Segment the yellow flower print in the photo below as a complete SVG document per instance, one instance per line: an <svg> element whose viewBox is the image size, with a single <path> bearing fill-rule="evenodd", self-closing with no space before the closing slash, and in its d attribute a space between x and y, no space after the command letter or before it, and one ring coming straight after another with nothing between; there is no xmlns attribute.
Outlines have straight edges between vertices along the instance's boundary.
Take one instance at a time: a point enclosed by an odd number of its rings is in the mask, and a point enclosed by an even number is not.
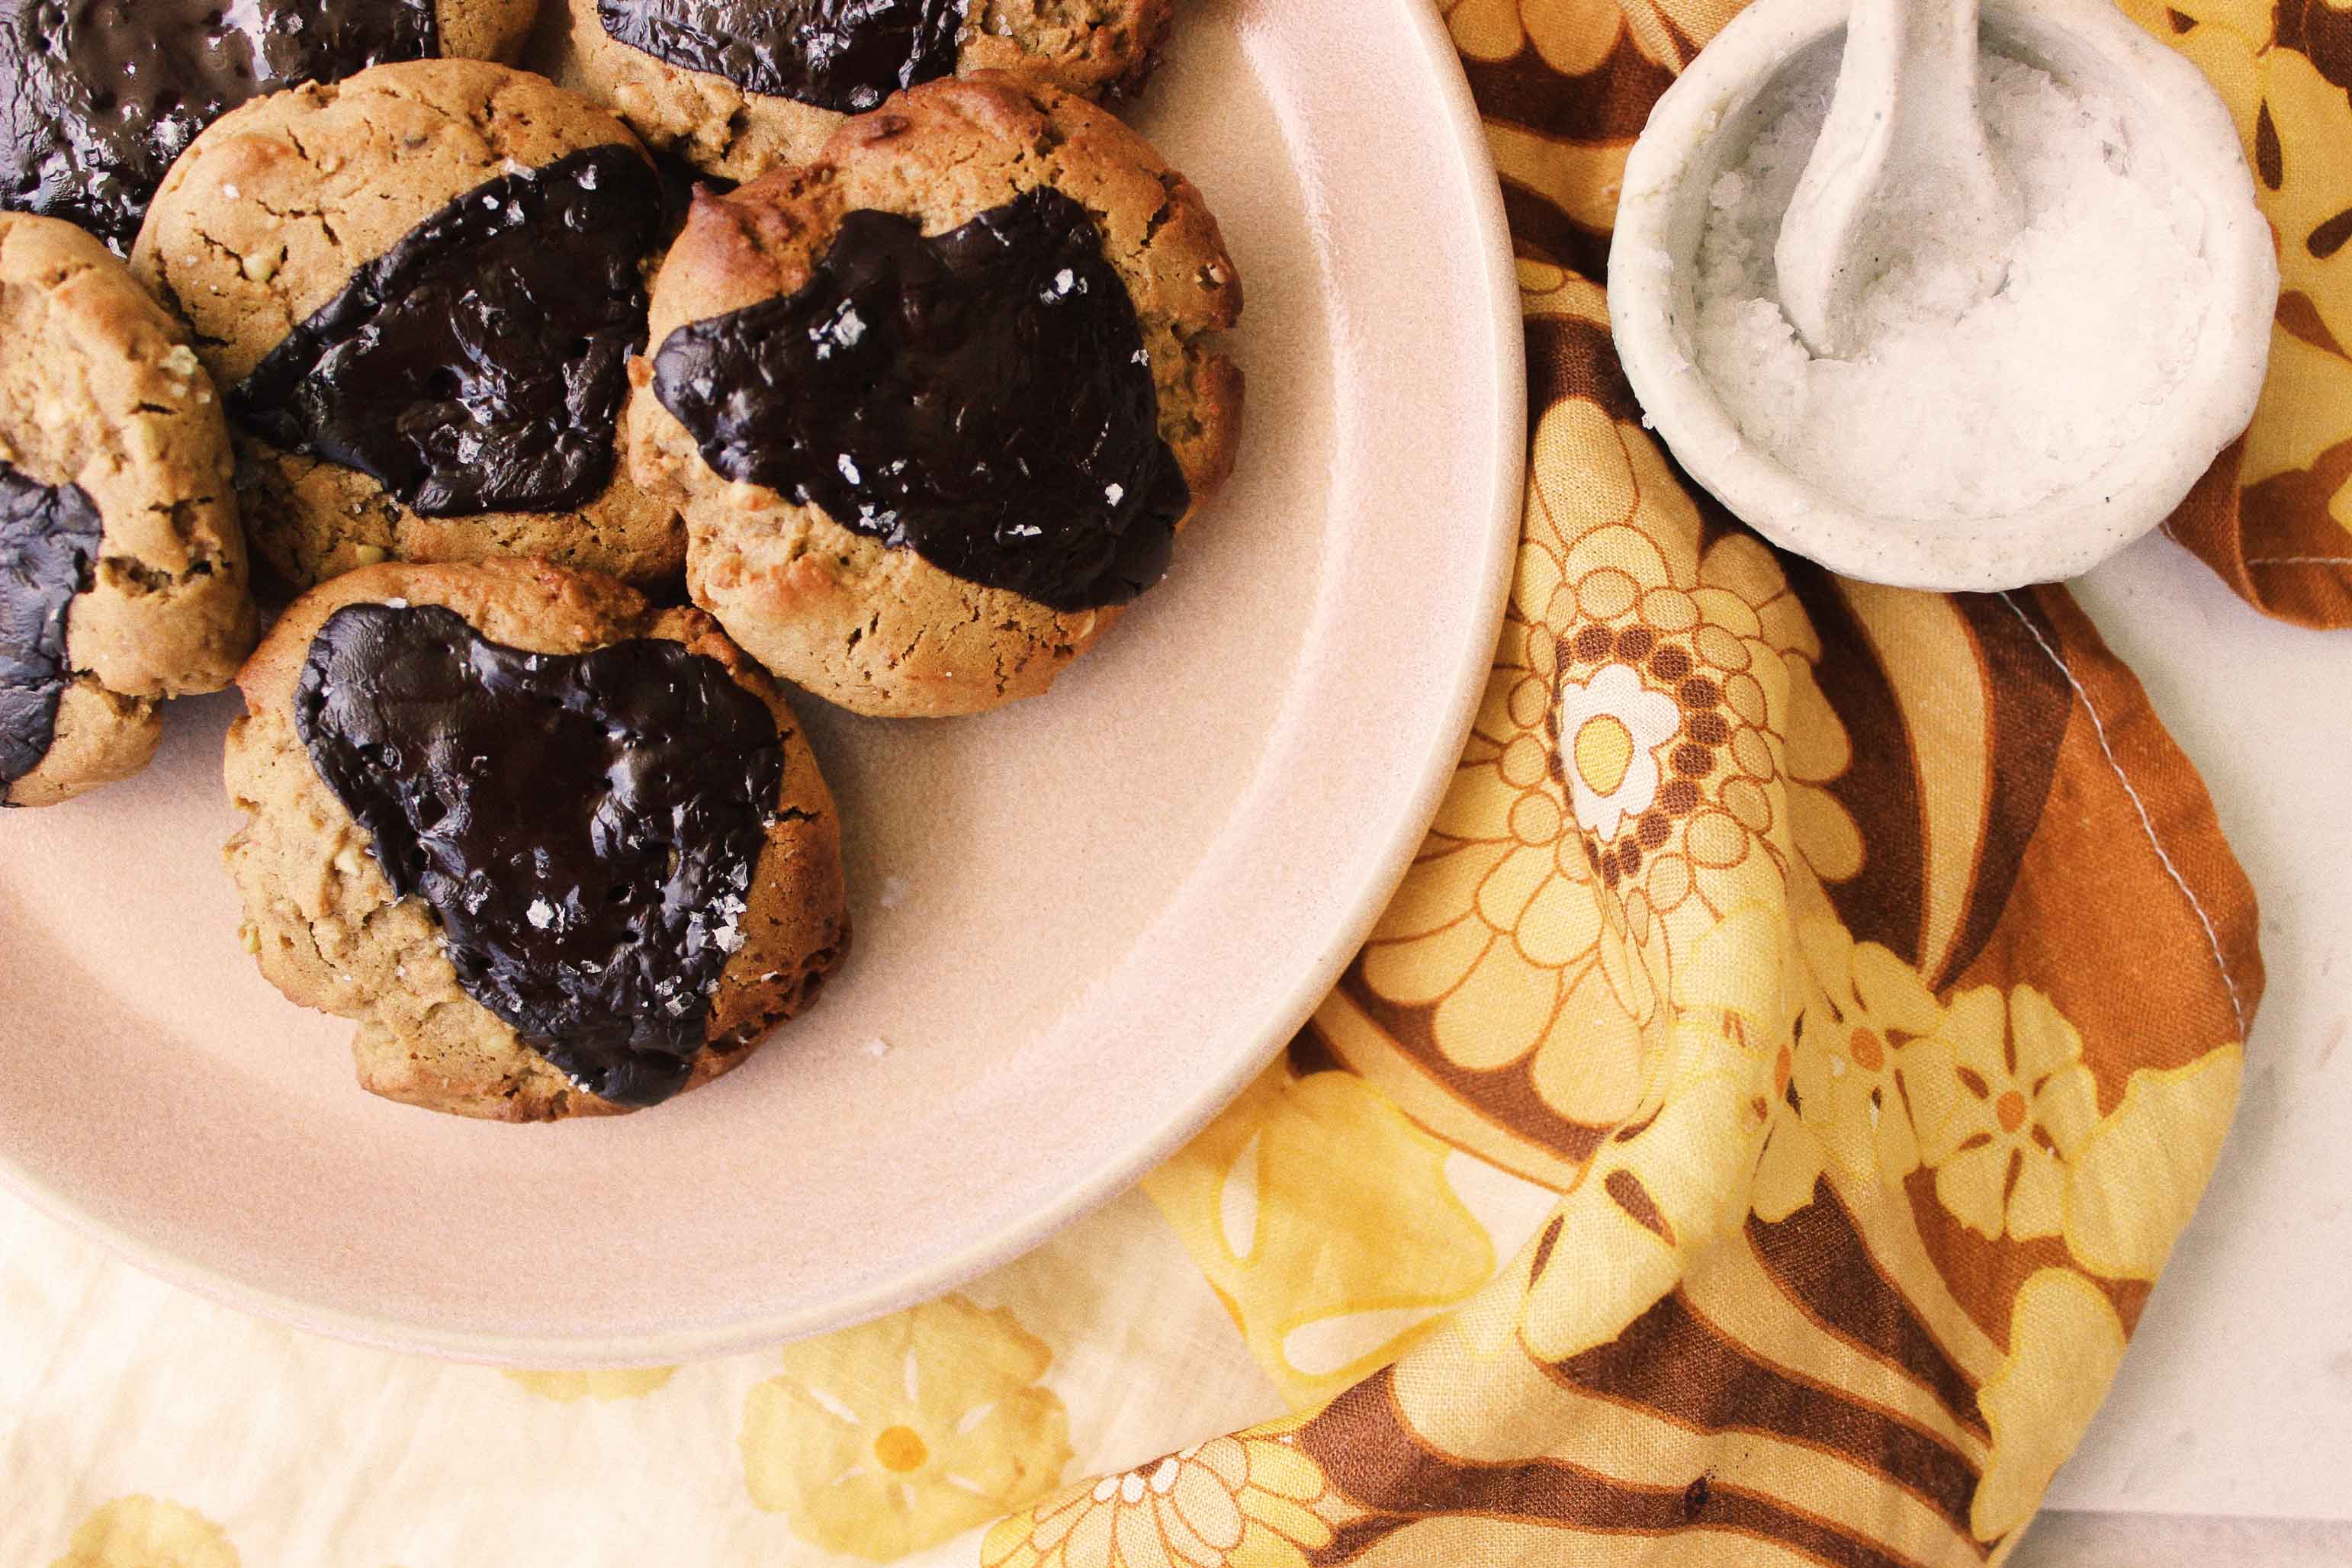
<svg viewBox="0 0 2352 1568"><path fill-rule="evenodd" d="M1678 71L1736 15L1744 0L1618 0L1635 43L1644 56L1669 69Z"/></svg>
<svg viewBox="0 0 2352 1568"><path fill-rule="evenodd" d="M1955 1219L1990 1238L2026 1239L2058 1235L2063 1224L2071 1163L2098 1122L2095 1080L2082 1061L2081 1036L2042 992L2021 984L2005 996L1997 986L1980 987L1952 997L1943 1028L1906 1051L1903 1068L1925 1163L1934 1168L1937 1196Z"/></svg>
<svg viewBox="0 0 2352 1568"><path fill-rule="evenodd" d="M1900 1179L1922 1163L1907 1088L1913 1044L1941 1028L1945 1013L1917 973L1891 950L1874 942L1857 943L1811 884L1796 884L1819 910L1792 918L1774 905L1751 905L1737 911L1698 945L1703 960L1727 950L1738 959L1694 966L1687 1001L1700 1013L1727 1006L1746 1017L1774 1057L1769 1084L1751 1110L1766 1125L1749 1194L1756 1215L1774 1224L1812 1203L1819 1178L1832 1168L1859 1184ZM1773 932L1793 926L1797 951L1790 962L1803 993L1793 1026L1784 1024L1775 1040L1765 996L1743 1007L1727 1000L1741 975L1764 971L1780 950Z"/></svg>
<svg viewBox="0 0 2352 1568"><path fill-rule="evenodd" d="M1717 711L1728 732L1722 741L1693 736L1703 747L1731 747L1742 729L1751 730L1718 776L1764 782L1784 775L1791 796L1841 774L1852 755L1841 724L1810 681L1811 666L1821 655L1820 641L1772 552L1748 534L1730 534L1704 546L1700 512L1651 437L1623 411L1580 396L1547 409L1532 441L1531 482L1521 564L1513 596L1513 619L1568 641L1559 651L1563 664L1619 657L1601 643L1601 632L1637 632L1626 662L1665 660L1654 673L1656 689L1680 698L1682 683L1698 677L1713 686L1716 701L1694 703L1693 712ZM1558 269L1532 262L1521 265L1521 287L1531 321L1607 330L1606 300L1597 287ZM1847 877L1850 823L1830 828L1818 874L1833 881ZM1791 810L1800 819L1834 817L1839 809L1827 800ZM1748 817L1760 817L1752 800L1735 802Z"/></svg>
<svg viewBox="0 0 2352 1568"><path fill-rule="evenodd" d="M1756 1216L1768 1223L1778 1223L1814 1202L1818 1183L1827 1165L1820 1139L1806 1123L1801 1108L1790 1103L1790 1089L1794 1079L1793 1047L1784 1044L1778 1047L1770 1096L1763 1110L1769 1124L1751 1183L1750 1200Z"/></svg>
<svg viewBox="0 0 2352 1568"><path fill-rule="evenodd" d="M1467 751L1430 838L1364 951L1360 973L1368 989L1391 1005L1432 1009L1432 1037L1447 1061L1472 1071L1493 1072L1527 1061L1533 1089L1545 1104L1571 1121L1607 1126L1639 1101L1643 1026L1654 1014L1654 998L1622 962L1622 942L1606 942L1593 867L1573 821L1553 750L1555 634L1513 622ZM1604 963L1603 947L1614 945L1619 963Z"/></svg>
<svg viewBox="0 0 2352 1568"><path fill-rule="evenodd" d="M2273 39L2275 0L2181 0L2178 5L2168 5L2164 0L2124 0L2121 9L2158 37L2178 37L2182 30L2172 22L2174 16L2189 17L2196 25L2215 26L2235 33L2242 43L2257 47Z"/></svg>
<svg viewBox="0 0 2352 1568"><path fill-rule="evenodd" d="M1682 728L1682 715L1673 698L1644 688L1640 676L1627 664L1609 664L1586 682L1562 681L1558 728L1561 755L1578 824L1604 839L1614 839L1624 818L1646 812L1657 795L1661 774L1655 752Z"/></svg>
<svg viewBox="0 0 2352 1568"><path fill-rule="evenodd" d="M1826 1162L1822 1148L1791 1090L1795 1077L1796 1019L1801 1016L1804 965L1784 899L1761 899L1731 910L1715 926L1698 935L1676 972L1677 994L1685 1027L1713 1019L1723 1020L1718 1032L1740 1045L1746 1126L1760 1130L1748 1199L1757 1217L1774 1224L1811 1203Z"/></svg>
<svg viewBox="0 0 2352 1568"><path fill-rule="evenodd" d="M2126 1338L2118 1315L2105 1295L2080 1274L2062 1268L2042 1268L2027 1279L2014 1299L2007 1361L1979 1392L1979 1400L1993 1438L1990 1457L1972 1500L1970 1529L1979 1541L1995 1541L2030 1520L2058 1468L2080 1440L2121 1363Z"/></svg>
<svg viewBox="0 0 2352 1568"><path fill-rule="evenodd" d="M2352 437L2352 174L2340 150L2352 144L2352 100L2299 52L2273 48L2259 57L2262 98L2254 127L2257 197L2276 231L2282 293L2273 343L2273 362L2248 441L2241 484L2251 486L2283 472L2311 468L2327 451ZM2330 497L2329 510L2340 525L2352 530L2352 486Z"/></svg>
<svg viewBox="0 0 2352 1568"><path fill-rule="evenodd" d="M1056 1484L1071 1458L1066 1410L1057 1394L1036 1385L1052 1363L1051 1351L1003 1310L984 1310L959 1294L868 1324L785 1348L783 1373L755 1386L747 1397L740 1442L750 1495L760 1508L785 1513L796 1535L832 1551L884 1562L929 1547L1030 1501Z"/></svg>
<svg viewBox="0 0 2352 1568"><path fill-rule="evenodd" d="M1917 973L1889 949L1874 942L1857 943L1834 915L1814 915L1799 922L1800 942L1809 982L1809 999L1799 1022L1790 1070L1802 1118L1827 1154L1854 1181L1899 1180L1920 1164L1920 1149L1897 1068L1908 1045L1942 1026L1944 1013Z"/></svg>
<svg viewBox="0 0 2352 1568"><path fill-rule="evenodd" d="M2160 0L2126 0L2124 7L2142 26L2185 55L2213 82L2235 120L2255 183L2257 200L2277 234L2283 297L2301 296L2316 313L2326 335L2352 350L2352 258L2344 245L2352 223L2342 216L2352 207L2352 175L2338 153L2352 135L2352 101L2340 83L2352 64L2344 38L2352 30L2298 24L2291 43L2281 40L2278 26L2289 9L2250 0L2192 0L2179 7Z"/></svg>
<svg viewBox="0 0 2352 1568"><path fill-rule="evenodd" d="M1444 9L1457 49L1474 61L1498 62L1514 58L1531 42L1542 64L1563 76L1589 75L1606 63L1626 33L1643 55L1673 71L1682 68L1738 9L1738 0L1448 0Z"/></svg>
<svg viewBox="0 0 2352 1568"><path fill-rule="evenodd" d="M1503 1162L1563 1184L1607 1131L1654 1110L1670 1001L1687 1007L1680 976L1695 945L1738 907L1782 907L1792 874L1844 882L1861 870L1862 836L1828 785L1851 765L1852 744L1812 676L1822 646L1770 549L1743 532L1709 535L1709 524L1633 410L1611 402L1603 378L1594 395L1564 397L1545 409L1534 431L1521 551L1494 668L1460 766L1427 840L1344 987L1410 1065L1393 1076L1469 1109L1471 1126L1503 1130ZM1556 267L1523 261L1518 279L1537 353L1605 374L1608 312L1600 289ZM1771 1047L1768 1030L1745 1037L1759 1053Z"/></svg>
<svg viewBox="0 0 2352 1568"><path fill-rule="evenodd" d="M530 1394L561 1403L572 1403L586 1397L601 1402L643 1397L663 1388L676 1373L676 1366L648 1368L583 1371L508 1371L502 1375Z"/></svg>
<svg viewBox="0 0 2352 1568"><path fill-rule="evenodd" d="M1554 1218L1523 1254L1524 1268L1505 1275L1505 1291L1526 1280L1519 1310L1520 1340L1525 1352L1542 1362L1559 1362L1613 1341L1748 1219L1750 1205L1740 1178L1756 1165L1763 1129L1753 1119L1752 1103L1762 1083L1758 1057L1733 1031L1687 1016L1678 1017L1665 1054L1670 1081L1656 1114L1628 1135L1606 1143L1585 1181L1563 1195Z"/></svg>
<svg viewBox="0 0 2352 1568"><path fill-rule="evenodd" d="M1701 516L1648 435L1591 403L1573 398L1549 409L1537 430L1530 513L1514 606L1536 632L1553 633L1552 658L1532 648L1531 667L1552 663L1562 693L1615 663L1636 671L1643 687L1676 703L1681 719L1654 803L1610 840L1593 834L1586 845L1603 886L1666 914L1696 891L1703 902L1671 925L1670 938L1689 938L1737 904L1777 891L1783 859L1792 853L1824 880L1847 880L1861 868L1861 837L1842 805L1821 786L1844 773L1853 752L1843 725L1811 677L1820 640L1770 550L1742 533L1700 547Z"/></svg>
<svg viewBox="0 0 2352 1568"><path fill-rule="evenodd" d="M1333 1530L1314 1509L1328 1489L1323 1474L1286 1431L1221 1437L1121 1475L1109 1476L993 1528L982 1547L982 1568L1307 1568L1308 1554L1330 1544Z"/></svg>
<svg viewBox="0 0 2352 1568"><path fill-rule="evenodd" d="M1295 1079L1278 1063L1180 1153L1144 1179L1144 1187L1234 1319L1250 1351L1296 1408L1319 1405L1424 1338L1439 1313L1470 1296L1491 1277L1496 1258L1488 1234L1445 1174L1451 1150L1415 1126L1364 1079L1349 1072L1322 1071Z"/></svg>
<svg viewBox="0 0 2352 1568"><path fill-rule="evenodd" d="M1626 21L1614 0L1451 0L1445 6L1446 20L1459 51L1475 61L1497 62L1516 58L1530 41L1543 63L1555 71L1570 76L1589 74L1608 60Z"/></svg>
<svg viewBox="0 0 2352 1568"><path fill-rule="evenodd" d="M2215 86L2235 119L2254 182L2257 200L2274 230L2281 273L2281 296L2263 394L2247 437L2240 484L2248 489L2283 475L2316 469L2326 454L2352 439L2352 173L2338 151L2352 142L2352 100L2339 83L2352 65L2338 28L2313 29L2303 12L2249 0L2125 0L2124 9L2146 29L2191 59ZM2325 498L2327 510L2338 525L2352 531L2352 485ZM2279 38L2279 23L2292 16L2301 20L2291 46ZM2325 71L2315 51L2333 66Z"/></svg>
<svg viewBox="0 0 2352 1568"><path fill-rule="evenodd" d="M2234 1045L2221 1047L2178 1069L2137 1069L2126 1082L2122 1100L2076 1156L2067 1205L2065 1241L2074 1259L2097 1275L2111 1279L2154 1279L2190 1217L2217 1161L2237 1102L2242 1062L2242 1048Z"/></svg>
<svg viewBox="0 0 2352 1568"><path fill-rule="evenodd" d="M55 1561L51 1568L239 1568L239 1557L220 1527L191 1509L141 1494L111 1500L93 1511L76 1531L64 1555Z"/></svg>
<svg viewBox="0 0 2352 1568"><path fill-rule="evenodd" d="M1495 668L1462 764L1423 849L1367 947L1355 977L1378 1003L1426 1013L1425 1038L1445 1065L1531 1088L1537 1108L1520 1113L1481 1084L1487 1116L1525 1115L1524 1128L1549 1151L1569 1142L1538 1117L1602 1130L1651 1110L1654 1060L1679 963L1734 907L1780 901L1792 861L1836 881L1860 869L1861 837L1841 805L1822 787L1851 763L1849 740L1811 675L1821 644L1772 552L1744 533L1706 542L1701 514L1652 439L1594 397L1556 402L1537 425L1520 560ZM1559 352L1605 353L1606 304L1597 289L1553 268L1521 266L1532 331L1562 335Z"/></svg>
<svg viewBox="0 0 2352 1568"><path fill-rule="evenodd" d="M1628 528L1593 530L1567 552L1567 583L1586 621L1559 643L1559 681L1564 700L1612 668L1627 669L1644 693L1671 702L1676 726L1656 750L1661 777L1643 809L1621 817L1612 836L1581 822L1584 858L1622 921L1654 982L1669 987L1692 943L1736 907L1777 900L1798 868L1832 880L1853 875L1861 863L1860 837L1842 805L1818 784L1843 772L1852 755L1842 723L1819 694L1810 669L1819 646L1769 552L1744 535L1717 542L1685 576L1666 552ZM1621 429L1611 432L1643 484L1672 484L1646 439ZM1577 762L1612 761L1605 746L1579 760L1566 732L1558 733L1563 771L1573 774ZM1560 721L1578 716L1564 700Z"/></svg>

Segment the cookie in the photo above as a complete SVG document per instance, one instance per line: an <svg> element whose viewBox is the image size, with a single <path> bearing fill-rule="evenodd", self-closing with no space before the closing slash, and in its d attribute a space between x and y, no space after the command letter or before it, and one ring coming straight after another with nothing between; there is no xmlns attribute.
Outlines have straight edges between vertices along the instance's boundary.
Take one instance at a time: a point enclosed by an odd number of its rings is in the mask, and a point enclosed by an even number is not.
<svg viewBox="0 0 2352 1568"><path fill-rule="evenodd" d="M515 52L530 28L538 0L0 0L0 78L13 86L0 100L0 205L76 221L121 251L129 249L150 197L173 161L205 126L244 101L300 82L337 80L380 62L439 56L500 58Z"/></svg>
<svg viewBox="0 0 2352 1568"><path fill-rule="evenodd" d="M835 806L800 730L773 683L699 610L657 609L618 582L530 561L453 565L384 564L342 575L289 607L239 676L249 712L231 728L225 766L230 799L247 820L226 851L246 910L245 940L268 979L294 1002L359 1021L353 1050L361 1085L378 1095L449 1113L518 1121L619 1112L659 1102L739 1066L770 1027L803 1008L844 953L848 929Z"/></svg>
<svg viewBox="0 0 2352 1568"><path fill-rule="evenodd" d="M1243 382L1215 338L1239 317L1242 284L1201 195L1138 136L1083 99L998 76L919 86L845 126L815 164L776 172L728 195L700 194L654 289L649 356L632 367L631 461L643 488L676 498L688 518L689 592L774 672L836 703L870 715L965 714L1043 691L1165 568L1175 533L1230 474L1238 438Z"/></svg>
<svg viewBox="0 0 2352 1568"><path fill-rule="evenodd" d="M644 333L644 258L659 245L661 183L636 141L612 115L533 75L483 61L429 60L378 66L338 85L301 87L251 102L214 124L174 165L158 193L133 253L134 271L194 324L198 349L224 391L238 440L238 487L256 553L296 589L377 561L457 562L503 555L541 557L641 582L674 575L683 554L677 514L634 487L617 462L617 416L626 392L625 363Z"/></svg>
<svg viewBox="0 0 2352 1568"><path fill-rule="evenodd" d="M704 173L739 182L814 155L846 115L871 110L893 91L950 75L1002 68L1087 96L1113 96L1138 89L1155 60L1175 0L1102 0L1079 7L1054 0L550 0L542 28L551 74L612 106L652 146L671 150Z"/></svg>
<svg viewBox="0 0 2352 1568"><path fill-rule="evenodd" d="M179 329L99 241L62 220L0 214L0 805L50 805L141 770L159 739L158 700L224 688L254 642L256 622L229 477L229 440L215 390Z"/></svg>

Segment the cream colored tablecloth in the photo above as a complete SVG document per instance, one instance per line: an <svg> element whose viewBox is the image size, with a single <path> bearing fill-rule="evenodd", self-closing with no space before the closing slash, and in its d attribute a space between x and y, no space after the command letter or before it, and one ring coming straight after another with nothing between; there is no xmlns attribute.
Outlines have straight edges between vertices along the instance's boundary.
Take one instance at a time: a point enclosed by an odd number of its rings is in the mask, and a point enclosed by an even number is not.
<svg viewBox="0 0 2352 1568"><path fill-rule="evenodd" d="M1486 707L1433 833L1381 929L1313 1024L1229 1113L1142 1186L1010 1268L877 1325L713 1363L621 1373L505 1373L334 1345L230 1313L142 1278L8 1199L0 1209L0 1563L89 1568L916 1562L1003 1568L1304 1568L1311 1564L1975 1563L2003 1561L2097 1406L2222 1142L2263 981L2252 902L2199 783L2130 677L2063 590L1955 600L1844 584L1771 552L1691 494L1645 433L1616 369L1597 287L1615 173L1649 103L1728 15L1707 0L1459 0L1446 14L1488 122L1523 262L1533 402L1526 542ZM2352 294L2326 204L2352 208L2351 29L2324 0L2168 11L2134 0L2136 16L2203 64L2237 108L2287 260L2277 373L2258 425L2177 519L2181 535L2272 611L2326 619L2352 438ZM2060 1520L2014 1560L2055 1562L2093 1525Z"/></svg>

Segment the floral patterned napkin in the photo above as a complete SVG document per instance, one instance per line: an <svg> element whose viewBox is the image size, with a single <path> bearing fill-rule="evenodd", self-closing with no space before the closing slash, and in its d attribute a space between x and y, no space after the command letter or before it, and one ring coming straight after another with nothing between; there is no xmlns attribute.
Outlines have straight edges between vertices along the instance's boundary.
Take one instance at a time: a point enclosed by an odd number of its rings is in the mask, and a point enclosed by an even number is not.
<svg viewBox="0 0 2352 1568"><path fill-rule="evenodd" d="M1376 934L1286 1056L1194 1143L1131 1194L1020 1262L943 1299L844 1333L733 1360L636 1373L498 1373L331 1344L195 1302L7 1203L0 1212L0 1561L78 1568L919 1562L933 1568L1572 1568L1579 1563L1899 1568L2002 1562L2090 1418L2221 1147L2262 982L2252 900L2194 774L2064 589L1951 598L1848 584L1767 548L1688 488L1646 434L1613 358L1598 278L1622 160L1650 104L1731 9L1701 0L1457 0L1445 15L1487 120L1520 252L1530 366L1530 487L1516 585L1483 710L1439 821ZM2352 13L2298 0L2270 12L2239 1L2142 17L2207 67L2239 108L2288 263L2272 393L2255 426L2176 521L2177 532L2266 609L2315 621L2352 619L2341 563L2352 521L2352 289L2341 269L2352 177Z"/></svg>
<svg viewBox="0 0 2352 1568"><path fill-rule="evenodd" d="M2231 109L2255 176L2258 198L2273 228L2283 276L2268 378L2255 419L2246 437L2224 454L2167 527L2252 604L2279 617L2323 628L2352 626L2352 7L2327 0L2194 0L2174 8L2147 0L2124 0L2126 13L2198 63Z"/></svg>

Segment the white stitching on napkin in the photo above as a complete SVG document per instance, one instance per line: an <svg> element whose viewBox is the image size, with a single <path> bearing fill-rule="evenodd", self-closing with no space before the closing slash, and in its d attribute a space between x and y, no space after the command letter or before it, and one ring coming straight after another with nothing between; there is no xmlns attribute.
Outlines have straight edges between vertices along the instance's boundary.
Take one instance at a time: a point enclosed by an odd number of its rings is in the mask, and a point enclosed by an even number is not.
<svg viewBox="0 0 2352 1568"><path fill-rule="evenodd" d="M2104 722L2081 682L2009 592L1999 595L2066 680L2090 719L2102 751L2113 771L2135 806L2147 838L2160 863L2188 900L2202 926L2211 953L2229 994L2242 1043L2247 1032L2247 1019L2239 989L2228 968L2211 919L2160 842L2144 802L2120 765L2109 742Z"/></svg>
<svg viewBox="0 0 2352 1568"><path fill-rule="evenodd" d="M2352 556L2306 555L2246 559L2245 565L2252 566L2302 564L2326 564L2352 565Z"/></svg>

